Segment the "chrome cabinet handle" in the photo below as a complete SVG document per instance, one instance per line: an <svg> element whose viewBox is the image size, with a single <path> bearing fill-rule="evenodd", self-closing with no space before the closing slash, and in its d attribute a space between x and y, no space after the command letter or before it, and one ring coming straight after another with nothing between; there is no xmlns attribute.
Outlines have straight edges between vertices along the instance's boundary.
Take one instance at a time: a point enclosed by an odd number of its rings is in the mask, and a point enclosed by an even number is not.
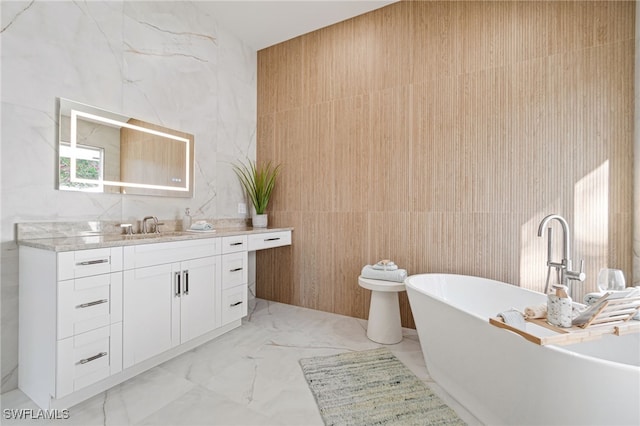
<svg viewBox="0 0 640 426"><path fill-rule="evenodd" d="M240 271L244 268L240 267L239 268L231 269L230 272L235 272Z"/></svg>
<svg viewBox="0 0 640 426"><path fill-rule="evenodd" d="M230 304L230 307L234 307L239 305L243 303L242 301L238 301L238 302Z"/></svg>
<svg viewBox="0 0 640 426"><path fill-rule="evenodd" d="M85 266L98 264L109 263L109 258L105 259L104 259L85 261L76 263L77 266Z"/></svg>
<svg viewBox="0 0 640 426"><path fill-rule="evenodd" d="M183 272L184 276L184 284L185 288L183 293L184 295L188 295L189 293L189 272L188 270L184 270Z"/></svg>
<svg viewBox="0 0 640 426"><path fill-rule="evenodd" d="M234 246L243 245L243 242L234 242L236 243L232 243L229 245Z"/></svg>
<svg viewBox="0 0 640 426"><path fill-rule="evenodd" d="M107 352L101 352L93 356L79 361L79 364L85 364L87 363L103 357L107 355Z"/></svg>
<svg viewBox="0 0 640 426"><path fill-rule="evenodd" d="M99 300L81 304L76 306L76 308L85 308L101 304L108 303L108 299L103 299Z"/></svg>
<svg viewBox="0 0 640 426"><path fill-rule="evenodd" d="M180 297L181 295L181 285L180 281L181 277L181 272L175 272L174 275L174 297Z"/></svg>
<svg viewBox="0 0 640 426"><path fill-rule="evenodd" d="M264 240L265 242L270 241L276 241L282 239L279 237L275 237L271 238L268 238Z"/></svg>

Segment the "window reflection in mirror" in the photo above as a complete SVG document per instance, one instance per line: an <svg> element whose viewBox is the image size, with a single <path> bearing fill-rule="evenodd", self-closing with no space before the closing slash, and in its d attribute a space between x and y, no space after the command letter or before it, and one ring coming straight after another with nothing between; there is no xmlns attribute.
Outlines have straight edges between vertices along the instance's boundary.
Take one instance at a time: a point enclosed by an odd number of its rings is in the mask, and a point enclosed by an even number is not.
<svg viewBox="0 0 640 426"><path fill-rule="evenodd" d="M60 98L59 166L59 189L64 190L184 197L193 197L193 136L189 134L65 99Z"/></svg>
<svg viewBox="0 0 640 426"><path fill-rule="evenodd" d="M81 178L85 179L98 181L98 183L93 183L71 182L71 163L72 151L69 144L61 142L59 148L59 183L60 189L69 190L91 192L104 192L104 186L100 182L104 180L103 174L104 152L103 148L81 145L76 145L76 175Z"/></svg>

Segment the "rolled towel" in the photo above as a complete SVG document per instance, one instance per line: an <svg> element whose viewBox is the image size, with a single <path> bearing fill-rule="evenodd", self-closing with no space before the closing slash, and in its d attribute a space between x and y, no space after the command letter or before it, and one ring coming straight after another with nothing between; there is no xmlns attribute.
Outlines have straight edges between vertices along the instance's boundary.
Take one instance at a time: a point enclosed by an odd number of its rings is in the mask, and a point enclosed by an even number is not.
<svg viewBox="0 0 640 426"><path fill-rule="evenodd" d="M497 314L498 317L502 319L504 323L516 328L524 330L526 327L525 319L522 313L514 309L504 311Z"/></svg>
<svg viewBox="0 0 640 426"><path fill-rule="evenodd" d="M389 271L393 271L398 269L398 267L393 261L387 260L385 259L378 262L374 265L372 267L373 269L380 270Z"/></svg>
<svg viewBox="0 0 640 426"><path fill-rule="evenodd" d="M374 269L372 265L365 265L361 272L361 277L366 278L386 281L403 282L407 277L407 272L405 269L387 270L388 271Z"/></svg>
<svg viewBox="0 0 640 426"><path fill-rule="evenodd" d="M635 287L637 289L627 288L624 290L610 290L603 292L599 292L587 293L584 298L585 305L593 305L597 301L603 296L608 293L617 294L624 294L624 297L632 297L640 295L640 288Z"/></svg>
<svg viewBox="0 0 640 426"><path fill-rule="evenodd" d="M524 315L525 319L529 319L546 318L547 316L547 304L541 304L539 305L526 307L524 311Z"/></svg>
<svg viewBox="0 0 640 426"><path fill-rule="evenodd" d="M587 305L591 305L595 303L597 301L603 296L604 296L605 292L593 292L591 293L587 293L584 297L584 303Z"/></svg>
<svg viewBox="0 0 640 426"><path fill-rule="evenodd" d="M204 231L213 230L214 228L212 224L205 221L198 221L191 225L190 230Z"/></svg>

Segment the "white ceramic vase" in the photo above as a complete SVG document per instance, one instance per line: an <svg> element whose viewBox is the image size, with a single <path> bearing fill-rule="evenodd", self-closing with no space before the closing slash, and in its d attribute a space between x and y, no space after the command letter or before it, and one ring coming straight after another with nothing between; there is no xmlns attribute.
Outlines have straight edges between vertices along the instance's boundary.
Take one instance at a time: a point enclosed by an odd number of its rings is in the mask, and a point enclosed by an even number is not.
<svg viewBox="0 0 640 426"><path fill-rule="evenodd" d="M268 224L268 214L255 214L255 212L252 216L252 226L255 228L266 228Z"/></svg>

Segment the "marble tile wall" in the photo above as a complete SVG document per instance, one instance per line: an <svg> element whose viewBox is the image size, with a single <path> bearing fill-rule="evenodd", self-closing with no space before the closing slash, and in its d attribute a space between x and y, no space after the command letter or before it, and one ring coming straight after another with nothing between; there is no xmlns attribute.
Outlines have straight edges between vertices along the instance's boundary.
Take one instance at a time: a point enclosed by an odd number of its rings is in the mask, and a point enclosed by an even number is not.
<svg viewBox="0 0 640 426"><path fill-rule="evenodd" d="M1 187L1 291L2 301L1 356L2 392L17 387L18 276L15 222L92 220L133 221L151 213L165 220L180 219L185 207L190 207L194 218L239 218L236 205L244 199L229 162L247 157L255 159L256 86L256 53L225 29L208 9L209 2L174 1L125 2L121 1L54 2L30 1L2 2L0 35L2 72ZM56 190L57 97L63 97L129 115L158 124L186 131L195 135L195 195L193 199L162 198L108 194L86 194Z"/></svg>

